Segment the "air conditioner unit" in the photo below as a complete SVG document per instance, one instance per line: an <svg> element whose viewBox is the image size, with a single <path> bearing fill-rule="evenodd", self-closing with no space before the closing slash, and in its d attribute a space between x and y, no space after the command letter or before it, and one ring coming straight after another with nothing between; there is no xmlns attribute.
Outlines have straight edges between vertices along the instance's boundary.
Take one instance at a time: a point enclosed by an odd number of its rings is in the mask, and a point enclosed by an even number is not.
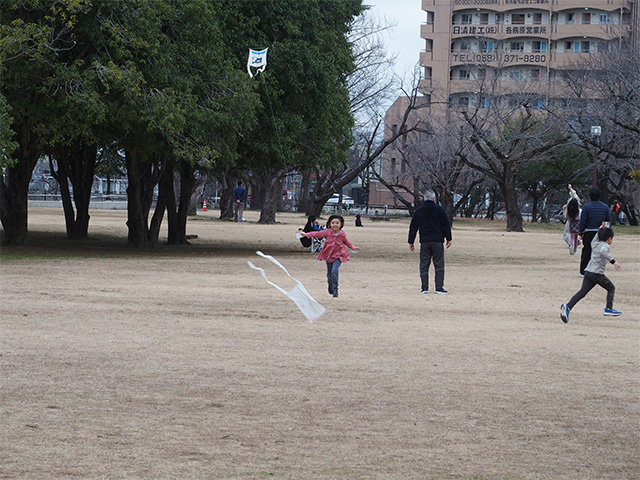
<svg viewBox="0 0 640 480"><path fill-rule="evenodd" d="M531 12L530 14L529 12L527 15L527 18L531 18L532 16Z"/></svg>

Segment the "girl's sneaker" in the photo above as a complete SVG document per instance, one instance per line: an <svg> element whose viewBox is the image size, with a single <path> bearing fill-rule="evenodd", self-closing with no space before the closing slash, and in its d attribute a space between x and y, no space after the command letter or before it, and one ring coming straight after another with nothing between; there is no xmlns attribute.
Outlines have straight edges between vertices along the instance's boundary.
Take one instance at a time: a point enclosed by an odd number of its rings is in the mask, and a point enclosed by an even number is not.
<svg viewBox="0 0 640 480"><path fill-rule="evenodd" d="M569 317L570 309L567 304L562 304L561 307L561 319L564 323L568 323L569 321Z"/></svg>
<svg viewBox="0 0 640 480"><path fill-rule="evenodd" d="M604 313L605 316L618 316L622 314L623 313L612 308L605 308Z"/></svg>

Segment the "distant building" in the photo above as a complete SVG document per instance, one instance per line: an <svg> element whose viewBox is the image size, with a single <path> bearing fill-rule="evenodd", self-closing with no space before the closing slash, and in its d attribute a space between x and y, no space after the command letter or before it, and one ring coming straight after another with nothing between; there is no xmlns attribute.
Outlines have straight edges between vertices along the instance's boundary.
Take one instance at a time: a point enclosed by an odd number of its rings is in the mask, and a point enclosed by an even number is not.
<svg viewBox="0 0 640 480"><path fill-rule="evenodd" d="M422 8L426 13L426 23L422 25L420 35L425 41L425 51L420 54L420 63L423 68L422 89L432 92L433 105L450 105L454 107L480 106L487 109L491 102L510 102L512 93L524 84L531 95L531 104L541 109L551 102L562 102L564 98L561 85L562 71L575 63L579 59L595 54L607 52L612 45L618 46L622 41L638 42L638 5L629 0L422 0ZM477 88L487 77L499 80L500 91L489 97Z"/></svg>
<svg viewBox="0 0 640 480"><path fill-rule="evenodd" d="M563 75L581 60L596 54L604 54L612 48L625 43L640 45L638 0L422 0L422 9L427 16L419 34L425 41L425 49L419 56L423 71L420 86L430 104L427 112L434 124L446 125L458 117L450 114L461 109L516 107L523 102L540 110L550 107L562 107L567 97L564 90ZM379 169L386 178L402 177L403 171L402 151L397 141L395 146L385 152ZM398 98L386 113L385 139L391 135L406 107L407 99ZM393 194L383 186L371 183L369 204L394 204Z"/></svg>

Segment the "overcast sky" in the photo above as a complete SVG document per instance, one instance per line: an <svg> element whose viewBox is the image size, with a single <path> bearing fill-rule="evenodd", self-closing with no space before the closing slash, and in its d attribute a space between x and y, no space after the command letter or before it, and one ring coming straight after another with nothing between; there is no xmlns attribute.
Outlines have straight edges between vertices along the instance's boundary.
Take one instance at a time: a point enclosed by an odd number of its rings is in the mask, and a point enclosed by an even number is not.
<svg viewBox="0 0 640 480"><path fill-rule="evenodd" d="M363 3L371 6L371 12L376 14L382 19L386 19L388 24L396 24L386 39L387 48L389 53L398 53L396 72L401 77L406 73L409 78L414 67L419 62L419 54L425 47L425 42L420 37L420 25L426 21L426 13L421 8L422 0L364 0Z"/></svg>

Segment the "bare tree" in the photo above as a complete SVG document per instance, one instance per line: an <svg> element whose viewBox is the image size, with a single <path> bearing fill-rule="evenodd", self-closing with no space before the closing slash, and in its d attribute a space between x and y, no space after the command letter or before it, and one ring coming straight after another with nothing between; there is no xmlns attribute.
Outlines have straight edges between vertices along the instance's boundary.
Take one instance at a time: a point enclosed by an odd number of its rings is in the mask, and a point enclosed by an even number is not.
<svg viewBox="0 0 640 480"><path fill-rule="evenodd" d="M632 179L631 173L640 169L640 55L637 46L624 43L617 47L609 46L608 51L594 54L571 65L563 76L563 83L572 94L564 110L558 109L556 113L564 116L568 128L573 132L576 143L594 154L594 171L597 176L597 184L603 194L603 200L607 202L619 202L633 225L639 223L640 189L638 183ZM591 133L591 126L601 126L601 135L595 137ZM589 72L587 80L574 72Z"/></svg>
<svg viewBox="0 0 640 480"><path fill-rule="evenodd" d="M352 28L350 39L355 57L356 68L348 79L351 107L355 122L353 131L354 137L349 156L340 164L330 169L316 168L304 175L299 207L304 209L308 215L319 215L326 201L335 193L341 194L342 188L363 174L400 135L412 131L429 128L424 121L407 126L413 112L425 107L427 99L418 88L419 78L417 69L408 89L404 89L399 79L394 77L392 72L395 58L387 55L382 36L391 26L365 13L356 19ZM379 140L383 135L385 126L380 112L391 98L396 98L399 92L406 100L406 106L400 119L398 131L390 137ZM305 190L310 183L307 176L314 176L316 181L311 191ZM366 186L369 176L364 174Z"/></svg>

